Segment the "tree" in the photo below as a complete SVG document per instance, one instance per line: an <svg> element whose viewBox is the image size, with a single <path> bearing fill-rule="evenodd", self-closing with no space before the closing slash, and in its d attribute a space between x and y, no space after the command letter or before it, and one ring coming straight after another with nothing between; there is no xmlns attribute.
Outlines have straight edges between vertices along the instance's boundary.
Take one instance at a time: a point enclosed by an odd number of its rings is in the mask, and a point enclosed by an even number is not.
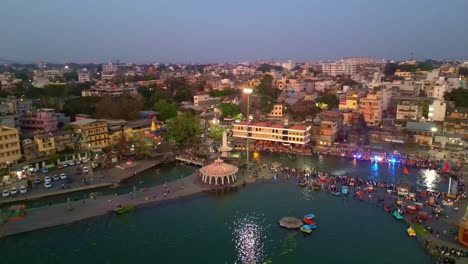
<svg viewBox="0 0 468 264"><path fill-rule="evenodd" d="M138 113L144 109L144 101L141 96L137 96L126 94L118 96L110 96L102 98L97 105L94 115L98 118L121 119L129 120L133 120L138 117Z"/></svg>
<svg viewBox="0 0 468 264"><path fill-rule="evenodd" d="M240 108L238 105L231 103L223 103L221 104L222 118L229 116L233 117L239 114L240 112Z"/></svg>
<svg viewBox="0 0 468 264"><path fill-rule="evenodd" d="M468 107L468 90L466 89L459 88L453 90L449 93L445 93L444 98L446 100L450 101L454 101L456 107Z"/></svg>
<svg viewBox="0 0 468 264"><path fill-rule="evenodd" d="M321 97L316 99L316 102L320 104L326 105L328 109L333 109L338 107L339 101L336 95L334 94L326 94Z"/></svg>
<svg viewBox="0 0 468 264"><path fill-rule="evenodd" d="M181 103L179 102L187 101L191 100L192 94L191 95L191 90L185 87L186 88L178 88L174 93L174 98L177 102Z"/></svg>
<svg viewBox="0 0 468 264"><path fill-rule="evenodd" d="M460 67L458 71L459 75L466 77L468 76L468 67Z"/></svg>
<svg viewBox="0 0 468 264"><path fill-rule="evenodd" d="M155 146L154 145L154 141L150 138L145 138L143 135L139 134L133 137L132 142L133 147L134 145L134 150L135 156L139 159L140 159L152 156L151 155L154 151Z"/></svg>
<svg viewBox="0 0 468 264"><path fill-rule="evenodd" d="M222 139L222 135L224 131L224 127L223 127L220 125L211 125L210 128L210 137L215 139L216 140L220 140Z"/></svg>
<svg viewBox="0 0 468 264"><path fill-rule="evenodd" d="M270 75L266 74L261 78L260 83L257 87L256 92L260 97L261 101L259 103L262 114L266 114L270 113L275 103L276 103L277 97L280 92L280 90L275 88L273 85L273 77Z"/></svg>
<svg viewBox="0 0 468 264"><path fill-rule="evenodd" d="M73 72L68 72L64 73L64 77L67 82L76 81L78 81L78 73L75 71L71 71Z"/></svg>
<svg viewBox="0 0 468 264"><path fill-rule="evenodd" d="M273 69L277 71L279 71L283 70L283 67L279 66L272 65L268 64L261 64L257 69L257 71L262 71L263 73L268 72L269 72Z"/></svg>
<svg viewBox="0 0 468 264"><path fill-rule="evenodd" d="M62 110L65 114L69 116L73 119L78 114L83 114L92 115L96 109L96 105L98 104L101 99L102 98L96 97L78 97L74 98L71 98L66 100Z"/></svg>
<svg viewBox="0 0 468 264"><path fill-rule="evenodd" d="M201 142L201 135L203 131L201 125L200 120L193 115L189 113L184 113L169 120L166 124L164 138L165 139L174 144L181 146L191 146L197 144Z"/></svg>
<svg viewBox="0 0 468 264"><path fill-rule="evenodd" d="M162 121L166 121L166 120L174 117L177 116L177 105L174 103L170 103L163 99L161 99L155 103L153 107L153 110L159 112L159 116Z"/></svg>

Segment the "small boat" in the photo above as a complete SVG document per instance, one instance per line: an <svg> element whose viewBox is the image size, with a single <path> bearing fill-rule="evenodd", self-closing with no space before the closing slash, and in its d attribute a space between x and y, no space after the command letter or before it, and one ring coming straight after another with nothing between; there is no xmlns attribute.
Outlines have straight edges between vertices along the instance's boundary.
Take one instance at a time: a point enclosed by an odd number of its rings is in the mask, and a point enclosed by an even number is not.
<svg viewBox="0 0 468 264"><path fill-rule="evenodd" d="M309 225L314 224L316 223L314 221L310 219L304 218L303 221L304 223Z"/></svg>
<svg viewBox="0 0 468 264"><path fill-rule="evenodd" d="M23 204L21 205L12 205L8 210L10 213L8 217L8 220L13 221L19 220L23 218L26 214L25 210L26 208L27 207Z"/></svg>
<svg viewBox="0 0 468 264"><path fill-rule="evenodd" d="M346 186L342 186L341 189L341 193L344 195L348 195L349 193L349 188Z"/></svg>
<svg viewBox="0 0 468 264"><path fill-rule="evenodd" d="M311 219L315 218L315 215L311 213L306 215L305 214L304 219Z"/></svg>
<svg viewBox="0 0 468 264"><path fill-rule="evenodd" d="M312 232L312 230L309 225L304 225L300 227L300 231L307 234L311 234Z"/></svg>
<svg viewBox="0 0 468 264"><path fill-rule="evenodd" d="M415 237L416 235L416 233L410 226L407 230L408 235L411 237Z"/></svg>
<svg viewBox="0 0 468 264"><path fill-rule="evenodd" d="M396 211L395 212L394 210L393 215L396 219L401 220L403 219L403 216L399 213Z"/></svg>
<svg viewBox="0 0 468 264"><path fill-rule="evenodd" d="M341 193L339 192L330 192L334 195L337 196L341 196Z"/></svg>
<svg viewBox="0 0 468 264"><path fill-rule="evenodd" d="M390 207L389 206L385 206L383 207L386 212L390 212Z"/></svg>
<svg viewBox="0 0 468 264"><path fill-rule="evenodd" d="M314 224L308 226L312 229L317 229L317 226Z"/></svg>
<svg viewBox="0 0 468 264"><path fill-rule="evenodd" d="M443 199L442 204L445 206L453 206L454 203L450 199L446 201L444 200Z"/></svg>
<svg viewBox="0 0 468 264"><path fill-rule="evenodd" d="M115 213L121 215L121 214L125 214L125 213L133 211L135 208L135 206L131 205L123 207L120 206L117 206L114 210Z"/></svg>

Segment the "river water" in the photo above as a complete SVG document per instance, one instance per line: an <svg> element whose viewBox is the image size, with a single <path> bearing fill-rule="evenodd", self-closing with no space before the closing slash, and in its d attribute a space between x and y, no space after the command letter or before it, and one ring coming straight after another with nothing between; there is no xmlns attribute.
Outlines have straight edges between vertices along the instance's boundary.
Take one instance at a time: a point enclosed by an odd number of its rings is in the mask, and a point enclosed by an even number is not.
<svg viewBox="0 0 468 264"><path fill-rule="evenodd" d="M109 215L72 224L40 230L5 238L0 240L0 259L6 263L218 263L417 263L433 263L416 239L407 237L405 225L392 217L380 207L363 202L328 195L324 192L312 192L282 180L273 180L250 185L235 192L222 195L201 194L183 199L138 209L133 213L121 216ZM378 165L333 157L283 158L263 154L257 162L261 164L278 161L291 167L302 167L351 176L397 183L403 180L419 184L421 188L442 189L447 188L447 180L431 172L410 168L410 175L403 175L402 168L396 165ZM177 179L193 172L193 167L179 166L164 166L159 169L161 177L155 177L155 171L149 171L133 180L129 185L142 185ZM286 215L300 218L307 213L315 213L318 229L307 237L298 231L289 231L278 227L278 220ZM125 188L118 191L129 191Z"/></svg>

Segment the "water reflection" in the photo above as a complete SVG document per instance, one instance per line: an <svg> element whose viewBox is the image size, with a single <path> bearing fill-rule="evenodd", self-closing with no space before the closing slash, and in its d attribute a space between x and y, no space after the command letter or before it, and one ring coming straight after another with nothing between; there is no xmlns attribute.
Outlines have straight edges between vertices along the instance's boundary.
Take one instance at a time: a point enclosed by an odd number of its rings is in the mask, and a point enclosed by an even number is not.
<svg viewBox="0 0 468 264"><path fill-rule="evenodd" d="M420 177L421 177L417 182L418 185L425 186L429 191L433 191L436 190L436 187L440 181L440 175L434 170L426 169L422 169L420 172Z"/></svg>
<svg viewBox="0 0 468 264"><path fill-rule="evenodd" d="M247 215L246 217L235 219L233 226L233 233L236 250L237 259L235 263L262 263L265 256L264 242L266 239L266 232L268 227L263 220L265 217L261 215L260 216L252 215Z"/></svg>
<svg viewBox="0 0 468 264"><path fill-rule="evenodd" d="M379 180L380 182L379 167L379 166L377 162L376 162L371 165L371 175L369 177L370 180L378 182Z"/></svg>

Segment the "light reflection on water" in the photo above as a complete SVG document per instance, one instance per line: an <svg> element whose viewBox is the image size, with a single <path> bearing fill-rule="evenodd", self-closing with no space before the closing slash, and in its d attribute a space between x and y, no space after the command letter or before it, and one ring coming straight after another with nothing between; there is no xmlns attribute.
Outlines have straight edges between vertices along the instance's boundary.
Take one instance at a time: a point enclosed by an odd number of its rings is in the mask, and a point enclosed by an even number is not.
<svg viewBox="0 0 468 264"><path fill-rule="evenodd" d="M267 232L269 225L264 222L265 217L261 214L252 213L243 217L235 219L233 225L233 233L236 251L237 259L235 263L262 263L265 258L265 249L264 242L267 238Z"/></svg>
<svg viewBox="0 0 468 264"><path fill-rule="evenodd" d="M368 178L373 181L377 181L376 182L380 181L379 168L379 164L377 163L373 163L371 166L371 174Z"/></svg>
<svg viewBox="0 0 468 264"><path fill-rule="evenodd" d="M441 180L441 176L434 170L426 169L422 169L420 172L420 178L417 182L418 185L425 186L429 191L433 191L436 190L436 187Z"/></svg>

